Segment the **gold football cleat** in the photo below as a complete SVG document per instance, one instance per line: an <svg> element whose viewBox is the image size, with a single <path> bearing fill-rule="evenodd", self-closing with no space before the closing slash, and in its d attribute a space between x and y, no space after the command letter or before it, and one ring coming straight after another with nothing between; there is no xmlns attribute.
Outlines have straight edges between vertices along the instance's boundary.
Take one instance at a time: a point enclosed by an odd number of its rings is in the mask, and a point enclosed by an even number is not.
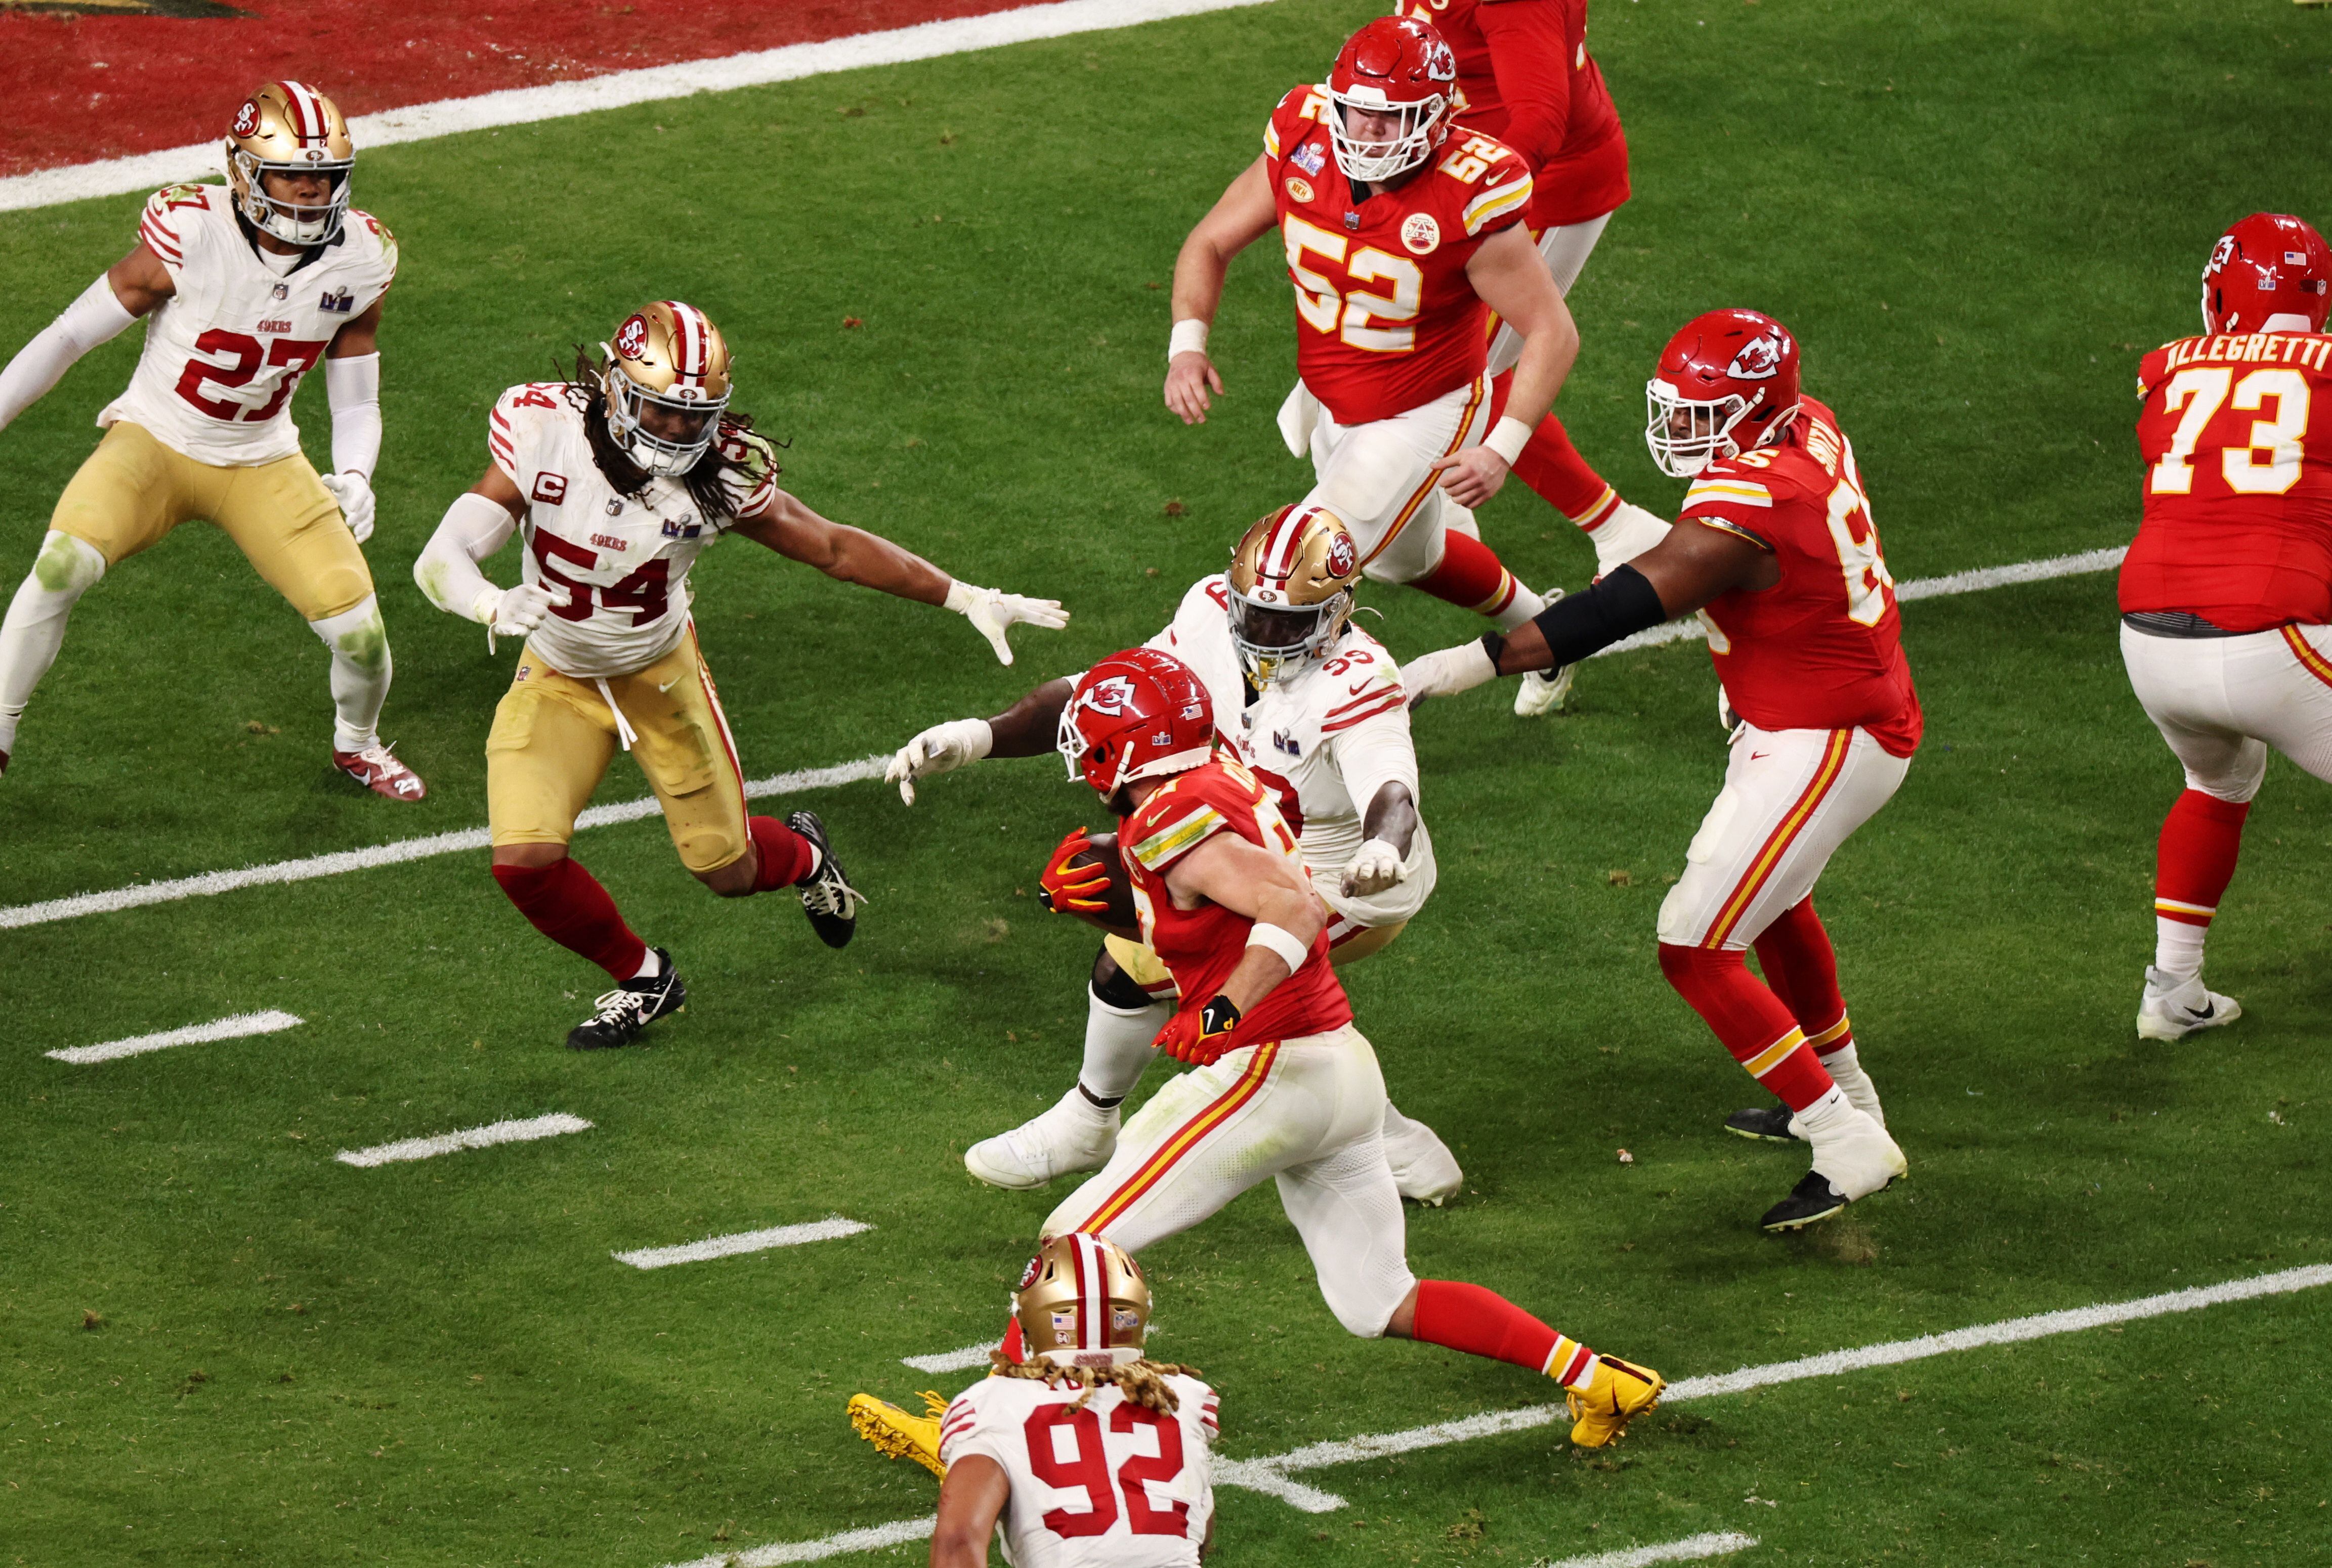
<svg viewBox="0 0 2332 1568"><path fill-rule="evenodd" d="M854 1430L887 1459L912 1459L943 1479L947 1471L939 1453L941 1421L951 1401L932 1390L922 1392L928 1414L917 1417L898 1406L865 1393L853 1394L846 1408Z"/></svg>
<svg viewBox="0 0 2332 1568"><path fill-rule="evenodd" d="M1615 1442L1623 1435L1630 1421L1655 1408L1667 1382L1658 1373L1603 1354L1588 1390L1567 1392L1566 1400L1575 1423L1570 1435L1573 1443L1585 1448L1601 1448Z"/></svg>

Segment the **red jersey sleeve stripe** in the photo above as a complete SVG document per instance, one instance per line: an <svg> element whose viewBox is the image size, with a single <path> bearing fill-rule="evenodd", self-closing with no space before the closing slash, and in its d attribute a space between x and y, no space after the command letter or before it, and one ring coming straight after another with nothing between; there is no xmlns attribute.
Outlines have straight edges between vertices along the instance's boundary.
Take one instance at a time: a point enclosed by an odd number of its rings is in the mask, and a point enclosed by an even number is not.
<svg viewBox="0 0 2332 1568"><path fill-rule="evenodd" d="M1405 696L1396 689L1381 705L1362 712L1355 713L1323 726L1322 734L1326 735L1343 731L1371 718L1397 711L1405 704Z"/></svg>
<svg viewBox="0 0 2332 1568"><path fill-rule="evenodd" d="M1378 687L1328 709L1324 717L1333 719L1350 710L1375 703L1389 692L1398 694L1401 689L1396 683L1389 687Z"/></svg>
<svg viewBox="0 0 2332 1568"><path fill-rule="evenodd" d="M140 239L164 261L176 263L182 261L182 253L175 236L165 231L150 218L140 224Z"/></svg>

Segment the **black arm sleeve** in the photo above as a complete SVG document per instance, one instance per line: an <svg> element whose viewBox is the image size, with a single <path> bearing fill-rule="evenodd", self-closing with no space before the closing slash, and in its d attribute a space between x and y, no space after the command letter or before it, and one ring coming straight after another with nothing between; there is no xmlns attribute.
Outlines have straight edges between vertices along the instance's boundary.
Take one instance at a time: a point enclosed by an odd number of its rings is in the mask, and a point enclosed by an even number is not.
<svg viewBox="0 0 2332 1568"><path fill-rule="evenodd" d="M1534 618L1552 653L1550 670L1574 663L1628 636L1663 622L1668 617L1656 592L1647 579L1630 565L1621 565L1584 593L1563 596ZM1494 661L1500 658L1505 640L1495 633L1484 638L1484 645Z"/></svg>

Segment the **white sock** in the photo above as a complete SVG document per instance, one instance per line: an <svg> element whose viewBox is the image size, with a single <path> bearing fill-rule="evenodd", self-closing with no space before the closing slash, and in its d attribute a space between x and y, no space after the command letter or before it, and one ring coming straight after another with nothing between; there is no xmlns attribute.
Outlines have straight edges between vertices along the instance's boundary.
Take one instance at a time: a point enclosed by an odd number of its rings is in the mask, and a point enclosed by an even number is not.
<svg viewBox="0 0 2332 1568"><path fill-rule="evenodd" d="M1850 1041L1826 1051L1817 1050L1817 1057L1849 1102L1884 1126L1885 1118L1875 1087L1868 1076L1860 1067L1856 1045Z"/></svg>
<svg viewBox="0 0 2332 1568"><path fill-rule="evenodd" d="M1834 1130L1838 1125L1856 1114L1856 1109L1847 1098L1842 1089L1834 1086L1832 1089L1804 1109L1796 1113L1797 1118L1810 1135Z"/></svg>
<svg viewBox="0 0 2332 1568"><path fill-rule="evenodd" d="M393 662L375 596L369 594L356 607L340 614L309 623L331 651L330 688L336 712L334 747L343 753L358 753L378 743L377 721L390 684Z"/></svg>
<svg viewBox="0 0 2332 1568"><path fill-rule="evenodd" d="M2156 967L2174 984L2198 976L2203 966L2208 927L2157 916Z"/></svg>
<svg viewBox="0 0 2332 1568"><path fill-rule="evenodd" d="M1549 602L1546 598L1523 585L1517 579L1515 595L1505 610L1493 619L1501 633L1512 632L1544 611Z"/></svg>
<svg viewBox="0 0 2332 1568"><path fill-rule="evenodd" d="M636 980L656 978L662 972L662 965L655 947L648 947L639 968L630 979Z"/></svg>
<svg viewBox="0 0 2332 1568"><path fill-rule="evenodd" d="M102 577L107 567L101 552L77 537L51 530L46 536L33 569L17 590L0 625L0 751L13 751L18 723L35 688L53 662L61 648L70 613L81 594Z"/></svg>
<svg viewBox="0 0 2332 1568"><path fill-rule="evenodd" d="M1079 1084L1091 1100L1116 1100L1130 1093L1158 1053L1152 1043L1172 1012L1170 1003L1153 1003L1134 1011L1117 1008L1094 995L1088 987L1089 1010Z"/></svg>

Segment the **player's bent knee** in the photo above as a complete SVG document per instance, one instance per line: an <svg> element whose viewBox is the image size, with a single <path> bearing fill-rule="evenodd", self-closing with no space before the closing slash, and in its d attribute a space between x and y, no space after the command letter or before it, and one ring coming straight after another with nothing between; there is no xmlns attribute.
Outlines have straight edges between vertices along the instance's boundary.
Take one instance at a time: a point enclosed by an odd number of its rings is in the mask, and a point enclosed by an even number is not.
<svg viewBox="0 0 2332 1568"><path fill-rule="evenodd" d="M1404 1271L1398 1278L1363 1281L1331 1278L1324 1271L1319 1280L1323 1297L1345 1331L1364 1340L1384 1337L1389 1324L1415 1288L1415 1279Z"/></svg>
<svg viewBox="0 0 2332 1568"><path fill-rule="evenodd" d="M569 848L565 842L517 842L494 846L492 851L492 864L498 868L540 869L554 865L568 857Z"/></svg>
<svg viewBox="0 0 2332 1568"><path fill-rule="evenodd" d="M46 535L30 575L43 592L76 597L100 580L107 568L106 557L97 546L76 536L52 529Z"/></svg>
<svg viewBox="0 0 2332 1568"><path fill-rule="evenodd" d="M2269 748L2263 741L2248 737L2237 750L2228 766L2206 777L2187 767L2185 771L2185 786L2231 804L2247 803L2256 796L2263 783L2267 766Z"/></svg>
<svg viewBox="0 0 2332 1568"><path fill-rule="evenodd" d="M692 874L716 895L724 898L742 898L751 895L756 889L759 868L754 857L741 853L725 864L709 869L692 869Z"/></svg>
<svg viewBox="0 0 2332 1568"><path fill-rule="evenodd" d="M1091 990L1094 997L1105 1005L1123 1012L1141 1011L1150 1006L1153 999L1142 986L1119 967L1104 947L1097 955L1094 965Z"/></svg>

